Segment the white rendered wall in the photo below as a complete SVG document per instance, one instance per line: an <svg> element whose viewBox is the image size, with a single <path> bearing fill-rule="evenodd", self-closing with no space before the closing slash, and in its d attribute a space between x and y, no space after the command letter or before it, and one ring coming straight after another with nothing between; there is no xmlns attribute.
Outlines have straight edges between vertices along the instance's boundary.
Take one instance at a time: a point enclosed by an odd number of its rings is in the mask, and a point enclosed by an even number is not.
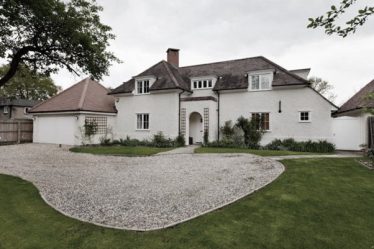
<svg viewBox="0 0 374 249"><path fill-rule="evenodd" d="M368 142L368 121L369 114L357 113L350 116L337 117L333 121L333 140L336 145L336 148L342 150L360 150L362 149L360 145L367 144Z"/></svg>
<svg viewBox="0 0 374 249"><path fill-rule="evenodd" d="M332 122L331 111L336 109L318 94L310 88L305 87L289 89L264 91L251 91L227 93L221 93L220 108L220 127L228 120L236 121L239 116L250 117L252 112L266 112L270 113L270 130L264 134L261 144L266 144L275 139L293 138L300 141L311 139L312 140L326 139L332 142ZM311 122L307 123L303 123L299 122L299 111L311 111ZM278 112L279 108L279 101L281 101L281 113Z"/></svg>
<svg viewBox="0 0 374 249"><path fill-rule="evenodd" d="M205 100L203 101L185 101L181 102L181 108L185 108L186 110L186 143L188 143L188 139L190 136L189 132L190 130L190 125L189 118L190 120L190 115L195 112L199 113L203 118L203 124L207 121L205 120L204 119L204 108L208 108L209 110L209 141L211 142L217 140L218 129L217 122L218 121L217 116L217 102L210 100Z"/></svg>
<svg viewBox="0 0 374 249"><path fill-rule="evenodd" d="M130 138L143 139L151 139L153 135L162 130L165 136L173 139L178 136L179 118L179 114L178 110L179 106L179 96L177 91L172 92L144 94L146 95L134 95L117 97L116 107L119 113L117 114L114 133L115 139L126 138L126 136L130 136ZM149 130L137 130L137 113L149 113Z"/></svg>
<svg viewBox="0 0 374 249"><path fill-rule="evenodd" d="M111 131L114 127L115 116L111 115L107 115L99 113L83 114L75 113L77 114L53 114L35 115L34 120L33 143L43 143L58 144L71 145L94 144L99 144L101 136L102 138L106 134L99 134L92 136L91 140L84 137L84 130L83 128L86 116L90 116L94 117L103 116L107 117L108 133L108 138L112 138Z"/></svg>

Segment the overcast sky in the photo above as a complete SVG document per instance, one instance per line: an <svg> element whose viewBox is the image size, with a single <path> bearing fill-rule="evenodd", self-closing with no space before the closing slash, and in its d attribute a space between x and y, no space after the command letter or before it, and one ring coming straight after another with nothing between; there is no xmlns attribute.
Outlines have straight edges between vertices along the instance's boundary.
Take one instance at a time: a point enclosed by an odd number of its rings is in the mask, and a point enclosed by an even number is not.
<svg viewBox="0 0 374 249"><path fill-rule="evenodd" d="M362 87L374 78L374 16L354 35L344 39L339 37L325 35L322 29L312 30L306 28L309 17L315 17L326 12L332 4L339 4L337 0L192 0L98 0L99 4L103 6L102 21L113 28L113 33L117 36L110 48L124 63L113 65L110 69L110 76L103 79L102 83L108 87L115 87L161 60L166 58L166 48L171 47L180 49L180 65L188 65L257 56L262 55L288 69L312 68L311 75L321 77L334 85L334 90L338 97L335 102L340 105ZM85 76L77 77L65 71L61 71L53 77L56 83L65 89ZM374 4L372 0L361 0L360 6L364 4Z"/></svg>

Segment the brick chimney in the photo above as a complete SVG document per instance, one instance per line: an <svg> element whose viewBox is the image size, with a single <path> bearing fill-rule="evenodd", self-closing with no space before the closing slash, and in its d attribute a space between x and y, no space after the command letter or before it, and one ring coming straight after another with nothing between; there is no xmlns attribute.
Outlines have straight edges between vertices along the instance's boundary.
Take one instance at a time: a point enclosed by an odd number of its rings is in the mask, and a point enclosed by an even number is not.
<svg viewBox="0 0 374 249"><path fill-rule="evenodd" d="M177 67L179 67L179 49L169 48L167 51L167 62Z"/></svg>

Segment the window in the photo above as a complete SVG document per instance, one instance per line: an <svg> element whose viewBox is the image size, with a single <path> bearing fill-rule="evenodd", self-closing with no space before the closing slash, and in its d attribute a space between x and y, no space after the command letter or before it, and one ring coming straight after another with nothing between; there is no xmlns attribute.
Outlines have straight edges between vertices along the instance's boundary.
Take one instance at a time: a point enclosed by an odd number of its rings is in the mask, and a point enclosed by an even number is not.
<svg viewBox="0 0 374 249"><path fill-rule="evenodd" d="M144 114L145 113L141 114L137 114L137 130L149 130L149 114Z"/></svg>
<svg viewBox="0 0 374 249"><path fill-rule="evenodd" d="M85 123L94 124L96 124L97 128L95 135L96 134L106 134L107 132L107 117L97 116L86 116L85 121Z"/></svg>
<svg viewBox="0 0 374 249"><path fill-rule="evenodd" d="M193 84L193 89L208 89L213 87L213 83L212 79L204 79L202 80L194 80L192 86Z"/></svg>
<svg viewBox="0 0 374 249"><path fill-rule="evenodd" d="M256 75L251 75L250 78L250 89L253 90L270 90L271 88L271 83L272 75L270 74L260 74Z"/></svg>
<svg viewBox="0 0 374 249"><path fill-rule="evenodd" d="M254 119L258 122L257 123L256 125L258 130L263 130L267 131L270 130L270 126L269 113L252 113L252 119Z"/></svg>
<svg viewBox="0 0 374 249"><path fill-rule="evenodd" d="M310 122L310 112L308 111L303 111L299 112L299 122Z"/></svg>
<svg viewBox="0 0 374 249"><path fill-rule="evenodd" d="M8 114L9 112L9 107L8 106L4 106L3 111L4 114Z"/></svg>
<svg viewBox="0 0 374 249"><path fill-rule="evenodd" d="M140 80L138 81L137 82L137 94L148 94L149 92L150 83L149 80Z"/></svg>

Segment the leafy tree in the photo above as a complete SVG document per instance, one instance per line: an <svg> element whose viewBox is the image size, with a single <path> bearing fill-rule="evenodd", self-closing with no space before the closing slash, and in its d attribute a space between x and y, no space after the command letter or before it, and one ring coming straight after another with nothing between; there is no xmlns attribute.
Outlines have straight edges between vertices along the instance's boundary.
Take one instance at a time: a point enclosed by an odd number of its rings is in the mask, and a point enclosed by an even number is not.
<svg viewBox="0 0 374 249"><path fill-rule="evenodd" d="M56 86L51 78L32 71L25 66L21 66L13 78L4 86L0 87L0 96L12 99L18 99L41 100L45 100L51 97L61 90L61 87ZM0 69L0 77L5 74L8 70L8 66L2 66Z"/></svg>
<svg viewBox="0 0 374 249"><path fill-rule="evenodd" d="M325 29L325 33L329 35L336 34L340 36L345 37L352 33L355 33L357 28L365 23L370 15L374 14L374 6L367 6L361 9L359 9L357 15L351 19L346 22L344 26L340 26L336 24L338 20L353 4L357 2L357 0L342 0L339 6L332 5L330 10L326 12L326 14L322 16L315 18L309 18L309 22L308 28L313 28L322 27Z"/></svg>
<svg viewBox="0 0 374 249"><path fill-rule="evenodd" d="M90 74L97 79L108 74L108 68L112 62L119 62L118 58L108 51L109 41L115 38L110 27L101 23L99 13L103 9L93 0L72 0L68 1L62 0L0 0L0 58L7 58L9 63L9 69L0 79L0 87L8 82L15 74L21 62L32 69L48 75L59 70L59 68L64 68L78 75L81 73Z"/></svg>
<svg viewBox="0 0 374 249"><path fill-rule="evenodd" d="M316 77L312 77L308 79L311 84L311 88L312 87L317 91L328 99L333 102L335 100L336 96L332 91L334 88L330 83L320 78Z"/></svg>

